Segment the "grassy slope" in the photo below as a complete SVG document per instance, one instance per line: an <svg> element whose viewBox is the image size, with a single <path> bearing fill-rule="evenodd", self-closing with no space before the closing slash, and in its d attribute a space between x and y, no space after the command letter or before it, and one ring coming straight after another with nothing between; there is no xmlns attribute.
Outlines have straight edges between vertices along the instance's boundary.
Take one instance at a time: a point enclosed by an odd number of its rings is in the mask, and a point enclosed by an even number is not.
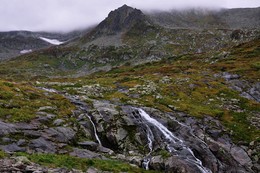
<svg viewBox="0 0 260 173"><path fill-rule="evenodd" d="M37 89L30 84L26 83L17 83L0 80L0 118L5 121L14 122L25 122L35 118L37 112L40 107L45 106L50 106L58 108L53 111L55 112L49 112L55 114L59 116L65 116L70 114L74 107L68 100L61 96L56 94L50 94L46 95L42 90Z"/></svg>
<svg viewBox="0 0 260 173"><path fill-rule="evenodd" d="M65 167L69 169L77 169L85 171L90 167L94 167L98 169L99 170L113 172L117 173L121 172L138 173L155 173L159 171L147 171L143 169L135 167L123 162L115 160L111 160L107 159L108 160L92 159L87 159L74 157L66 155L45 154L34 154L30 155L22 153L18 153L18 155L23 155L27 157L32 161L39 164L51 167Z"/></svg>
<svg viewBox="0 0 260 173"><path fill-rule="evenodd" d="M206 52L213 55L215 51L227 46L232 46L240 42L248 40L260 33L259 31L245 32L242 39L238 40L231 39L230 35L235 31L231 30L224 30L216 29L202 30L180 29L167 29L156 26L146 26L139 24L122 35L122 39L123 45L119 47L112 46L104 47L100 47L92 45L87 48L79 46L66 47L62 46L54 47L26 54L8 61L0 63L0 75L10 79L23 80L29 80L33 78L45 78L48 76L66 76L78 74L84 74L94 69L103 67L107 65L115 66L119 66L127 62L138 64L147 62L147 59L154 59L167 58L176 55L198 52Z"/></svg>
<svg viewBox="0 0 260 173"><path fill-rule="evenodd" d="M75 79L71 79L72 82L77 83L77 87L62 87L56 86L57 89L66 89L73 94L78 93L80 86L89 85L100 84L100 87L107 88L99 91L103 94L97 96L93 95L87 95L91 98L100 99L105 99L117 102L119 101L128 104L133 104L149 106L157 108L163 111L177 110L186 112L193 116L200 117L207 115L212 116L220 120L233 133L233 138L236 142L243 141L249 142L253 140L259 140L260 132L253 126L249 122L250 117L259 112L260 104L250 100L241 97L238 92L231 90L224 79L216 75L224 72L228 72L241 75L241 78L246 80L252 83L259 82L260 71L259 71L260 39L248 43L237 46L226 56L224 52L217 52L213 57L206 54L196 54L179 56L158 62L141 65L133 67L126 66L114 69L107 73L97 73L86 77L79 80ZM122 93L122 89L128 91ZM56 80L62 82L64 79Z"/></svg>
<svg viewBox="0 0 260 173"><path fill-rule="evenodd" d="M121 102L127 104L140 105L154 107L164 111L170 111L174 110L183 111L191 115L199 118L207 115L212 116L220 120L230 131L235 142L243 141L248 143L254 140L260 140L260 131L250 124L249 120L251 116L260 111L260 104L240 97L238 92L231 90L225 80L215 75L225 72L240 74L241 78L246 80L252 83L259 82L260 70L260 61L259 57L260 53L260 39L248 43L237 46L231 50L227 49L231 53L226 53L222 51L208 54L190 54L171 57L159 62L150 63L133 67L127 66L116 68L107 73L98 73L77 79L73 78L68 78L52 79L53 81L64 82L72 82L77 85L57 86L51 86L60 89L65 89L74 94L79 94L80 88L85 85L89 85L100 84L100 87L106 89L100 91L100 95L89 95L90 98L111 100L113 102ZM1 63L0 68L0 75L2 76L0 80L0 118L10 122L24 121L28 121L34 117L39 107L44 106L55 106L59 109L54 113L60 116L69 114L73 107L67 100L58 95L46 95L41 91L35 88L32 83L16 83L11 81L32 79L32 76L37 75L43 71L46 73L43 78L38 77L33 80L50 81L46 76L50 71L44 64L52 64L52 75L59 71L54 71L59 67L62 62L73 72L78 67L83 66L80 61L70 67L71 63L76 61L70 59L67 63L59 58L62 53L66 54L66 50L57 51L50 48L50 54L32 54L7 62ZM47 162L47 164L57 166L63 166L63 163L48 161L49 157L55 157L47 155L31 156L31 160L41 163ZM99 161L73 160L79 163L92 162L95 166L100 164ZM62 157L66 158L68 156L56 156L58 160L64 160L57 157ZM234 106L238 109L230 109L229 106ZM43 157L45 161L38 160ZM2 78L10 78L6 81ZM173 51L173 48L166 48ZM75 50L68 50L69 53ZM114 164L109 163L108 167ZM70 71L66 71L67 75ZM126 91L122 93L122 89Z"/></svg>

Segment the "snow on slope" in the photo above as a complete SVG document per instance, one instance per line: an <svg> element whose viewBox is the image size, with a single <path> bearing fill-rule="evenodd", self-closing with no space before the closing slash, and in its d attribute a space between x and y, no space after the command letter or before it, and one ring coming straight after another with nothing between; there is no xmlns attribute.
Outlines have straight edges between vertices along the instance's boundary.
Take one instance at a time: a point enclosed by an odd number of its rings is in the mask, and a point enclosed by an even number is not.
<svg viewBox="0 0 260 173"><path fill-rule="evenodd" d="M62 42L56 39L50 39L42 37L38 37L41 39L51 44L55 45L59 45L65 43L63 42Z"/></svg>

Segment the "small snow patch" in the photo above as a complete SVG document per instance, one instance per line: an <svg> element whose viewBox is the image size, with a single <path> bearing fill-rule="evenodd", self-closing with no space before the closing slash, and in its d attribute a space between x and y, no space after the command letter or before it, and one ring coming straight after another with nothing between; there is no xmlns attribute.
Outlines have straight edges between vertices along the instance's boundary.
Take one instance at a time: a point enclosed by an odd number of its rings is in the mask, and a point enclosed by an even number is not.
<svg viewBox="0 0 260 173"><path fill-rule="evenodd" d="M50 39L42 37L38 37L41 39L51 44L55 45L59 45L65 43L63 42L62 42L56 39Z"/></svg>
<svg viewBox="0 0 260 173"><path fill-rule="evenodd" d="M21 50L20 53L23 54L29 53L33 51L30 49L28 50Z"/></svg>

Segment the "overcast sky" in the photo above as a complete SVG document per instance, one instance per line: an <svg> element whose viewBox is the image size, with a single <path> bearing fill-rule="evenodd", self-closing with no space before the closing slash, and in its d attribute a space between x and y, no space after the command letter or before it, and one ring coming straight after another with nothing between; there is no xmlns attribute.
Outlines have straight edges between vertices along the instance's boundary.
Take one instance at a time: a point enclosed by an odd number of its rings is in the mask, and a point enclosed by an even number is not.
<svg viewBox="0 0 260 173"><path fill-rule="evenodd" d="M251 7L260 7L260 0L0 0L0 31L20 30L43 31L65 31L65 32L80 28L84 28L88 26L96 24L103 20L111 10L113 10L125 4L137 8L147 10L161 10L178 9L198 7L219 8L228 8Z"/></svg>

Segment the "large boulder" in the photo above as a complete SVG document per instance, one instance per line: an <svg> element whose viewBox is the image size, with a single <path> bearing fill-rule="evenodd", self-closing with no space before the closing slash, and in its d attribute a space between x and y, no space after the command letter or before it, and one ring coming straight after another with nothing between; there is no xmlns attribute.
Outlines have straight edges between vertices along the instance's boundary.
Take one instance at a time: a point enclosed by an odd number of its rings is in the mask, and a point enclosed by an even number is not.
<svg viewBox="0 0 260 173"><path fill-rule="evenodd" d="M64 143L68 143L72 141L75 137L76 133L74 130L69 127L56 127L54 128L46 129L45 131L45 135L52 138L55 141Z"/></svg>
<svg viewBox="0 0 260 173"><path fill-rule="evenodd" d="M93 152L86 149L73 148L73 151L69 154L72 156L83 158L92 158L90 159L95 158L101 158L101 155Z"/></svg>
<svg viewBox="0 0 260 173"><path fill-rule="evenodd" d="M0 136L8 135L8 134L16 132L16 128L15 125L8 123L7 123L0 121Z"/></svg>
<svg viewBox="0 0 260 173"><path fill-rule="evenodd" d="M32 140L30 144L29 143L29 148L35 151L39 152L54 153L57 151L55 144L53 142L49 141L42 137L40 137L40 138Z"/></svg>

